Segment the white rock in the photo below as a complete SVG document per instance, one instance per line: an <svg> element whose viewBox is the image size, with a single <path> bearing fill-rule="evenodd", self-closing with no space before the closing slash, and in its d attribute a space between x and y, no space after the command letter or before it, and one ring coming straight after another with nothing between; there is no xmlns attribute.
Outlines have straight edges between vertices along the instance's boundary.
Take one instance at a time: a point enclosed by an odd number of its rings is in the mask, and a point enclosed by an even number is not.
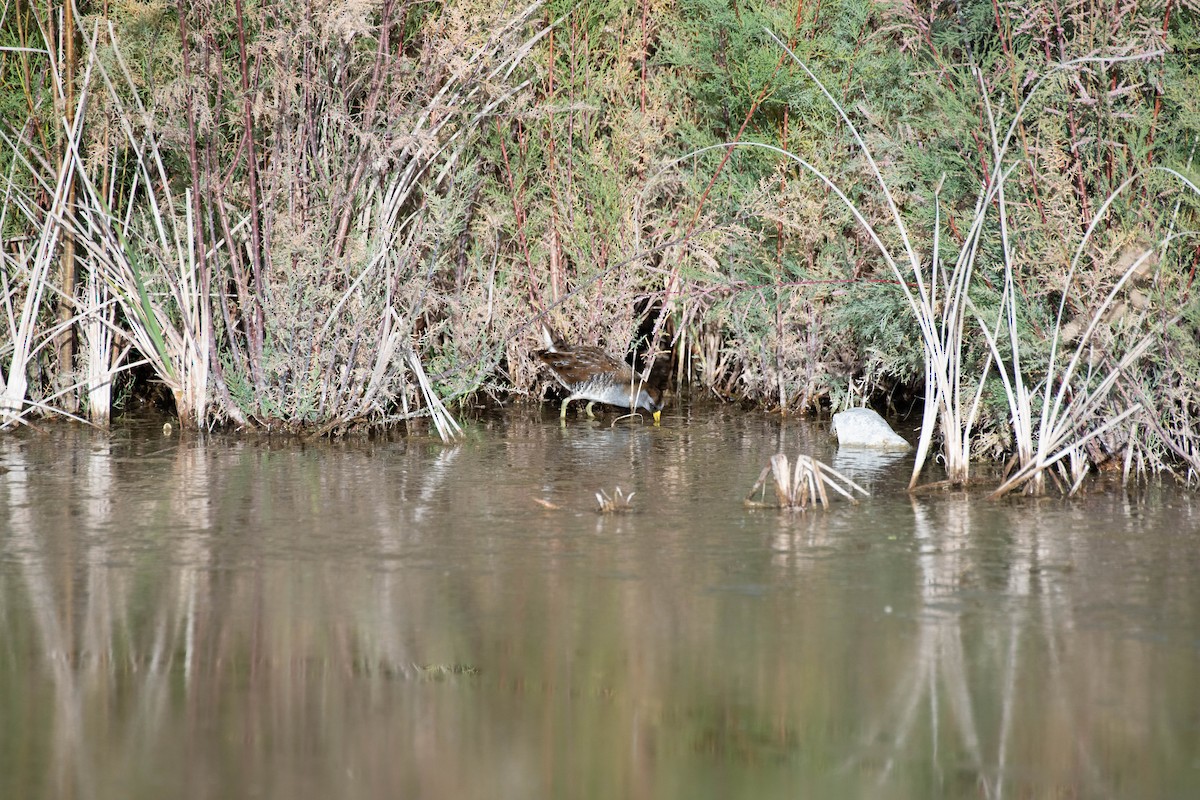
<svg viewBox="0 0 1200 800"><path fill-rule="evenodd" d="M835 414L833 418L833 428L841 447L858 447L891 450L911 450L911 445L894 431L880 415L871 409L857 408Z"/></svg>

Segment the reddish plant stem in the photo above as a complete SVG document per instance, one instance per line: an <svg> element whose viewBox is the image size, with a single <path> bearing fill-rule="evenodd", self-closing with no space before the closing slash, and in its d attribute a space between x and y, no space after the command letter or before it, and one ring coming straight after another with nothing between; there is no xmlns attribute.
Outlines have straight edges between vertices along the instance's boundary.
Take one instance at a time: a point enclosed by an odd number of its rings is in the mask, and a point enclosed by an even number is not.
<svg viewBox="0 0 1200 800"><path fill-rule="evenodd" d="M1200 266L1200 245L1197 245L1194 250L1194 254L1190 268L1188 277L1183 294L1181 306L1186 306L1190 298L1190 294L1195 278L1198 266Z"/></svg>
<svg viewBox="0 0 1200 800"><path fill-rule="evenodd" d="M386 0L381 13L380 30L370 84L366 96L361 126L365 130L370 130L374 125L386 65L390 58L389 34L393 0ZM362 144L358 152L354 171L343 195L342 210L334 242L333 251L334 257L339 257L343 254L348 237L350 224L355 207L354 198L365 174L370 158L368 147Z"/></svg>
<svg viewBox="0 0 1200 800"><path fill-rule="evenodd" d="M1071 140L1070 152L1075 174L1076 190L1082 213L1081 226L1085 230L1091 222L1090 202L1084 178L1084 169L1078 148L1079 140L1079 129L1073 100L1069 98L1067 108L1068 127ZM1060 4L1056 0L1051 5L1054 16L1060 62L1067 62L1065 34Z"/></svg>
<svg viewBox="0 0 1200 800"><path fill-rule="evenodd" d="M557 210L560 204L557 182L558 170L556 145L555 114L551 113L547 116L546 127L548 132L546 145L547 151L547 183L551 200L549 226L549 275L552 302L558 300L565 288L561 272L562 264L560 243L558 232ZM555 66L557 52L555 46L554 30L552 27L547 38L547 102L552 106L556 97Z"/></svg>
<svg viewBox="0 0 1200 800"><path fill-rule="evenodd" d="M679 274L682 264L682 256L677 254L668 276L661 305L652 332L651 341L657 341L665 323L667 314L673 299L679 292ZM732 154L733 148L729 146L701 195L691 219L686 226L680 241L687 242L694 231L703 208L718 178ZM769 79L764 84L762 89L748 110L734 138L739 140L757 110L772 88L772 82L782 67L787 54L781 53ZM797 0L796 20L802 20L802 0ZM797 31L793 31L790 43L794 45ZM814 15L819 15L820 7L819 1ZM739 12L735 5L735 13Z"/></svg>
<svg viewBox="0 0 1200 800"><path fill-rule="evenodd" d="M242 318L245 309L250 308L252 303L244 270L242 247L225 247L233 277L233 284L238 300L237 306L231 312L227 291L217 291L217 295L227 333L227 338L233 360L248 373L251 367L236 334L240 326L244 332L247 323ZM233 175L235 166L244 145L245 132L243 132L227 172L214 180L217 159L216 150L216 137L208 137L204 151L203 173L205 177L206 195L214 197L221 197ZM213 242L223 237L228 243L234 241L228 220L228 215L225 203L207 203L207 227ZM213 101L213 108L222 108L224 82L220 59L216 59L215 80L216 94ZM205 37L205 47L203 53L203 68L206 75L212 68L210 62L215 45L211 34Z"/></svg>
<svg viewBox="0 0 1200 800"><path fill-rule="evenodd" d="M682 256L677 254L669 273L663 293L663 300L649 339L656 343L666 321L668 311L674 298L679 294L679 275L682 264ZM705 188L687 225L681 238L681 242L687 242L694 231L703 208L719 176L732 154L734 146L725 148L725 153ZM739 140L754 114L771 89L772 81L782 67L786 53L782 53L779 57L772 74L748 110L734 138L735 141Z"/></svg>
<svg viewBox="0 0 1200 800"><path fill-rule="evenodd" d="M249 195L249 212L251 227L251 247L250 254L251 278L254 288L253 304L246 312L252 323L248 330L248 350L250 357L250 373L255 386L262 387L264 383L262 370L265 315L262 304L264 296L263 273L267 256L263 243L261 225L262 211L259 200L258 171L254 140L253 104L251 95L243 7L243 0L235 0L235 6L238 34L238 47L241 87L243 98L243 113L246 130L244 141Z"/></svg>
<svg viewBox="0 0 1200 800"><path fill-rule="evenodd" d="M244 248L238 246L225 248L238 301L231 314L226 291L217 292L226 326L231 355L244 373L253 375L256 368L251 343L256 322L253 311L256 301L247 277ZM202 168L205 184L205 197L223 197L237 170L250 131L243 130L223 175L219 173L218 136L207 137ZM220 57L213 59L212 54L219 49L212 34L205 35L205 47L203 51L203 73L214 72L215 95L212 100L212 108L223 108L225 78ZM213 242L223 238L228 242L236 241L232 233L226 203L204 203L207 210L207 228ZM244 351L237 335L239 330L249 352Z"/></svg>
<svg viewBox="0 0 1200 800"><path fill-rule="evenodd" d="M1011 92L1014 104L1019 105L1021 97L1016 62L1011 40L1011 31L1007 23L1007 16L1002 16L997 0L991 0L996 27L999 32L1003 50L1008 62ZM1017 132L1020 138L1026 166L1029 172L1031 189L1041 222L1045 225L1048 221L1041 197L1038 178L1032 155L1030 151L1025 123L1023 119L1018 122Z"/></svg>
<svg viewBox="0 0 1200 800"><path fill-rule="evenodd" d="M529 285L529 299L532 307L540 314L545 314L545 306L539 299L537 294L532 262L525 230L525 216L521 201L522 191L517 188L506 146L504 132L497 117L494 122L501 151L507 181L513 205L519 243L526 262Z"/></svg>
<svg viewBox="0 0 1200 800"><path fill-rule="evenodd" d="M40 141L42 154L49 154L51 145L47 135L46 127L40 123L37 109L39 104L33 95L34 80L30 57L36 48L31 47L30 36L31 31L30 16L36 25L45 41L54 41L53 34L43 24L35 9L24 0L17 0L14 16L19 44L23 47L16 55L20 66L17 72L22 88L22 94L25 100L30 128ZM53 63L54 54L50 53Z"/></svg>
<svg viewBox="0 0 1200 800"><path fill-rule="evenodd" d="M1147 135L1147 151L1146 162L1150 165L1153 161L1153 151L1154 135L1156 130L1158 118L1161 110L1163 93L1162 89L1165 69L1165 57L1160 60L1159 81L1155 89L1155 94L1151 125ZM1174 0L1166 0L1161 31L1165 39L1168 29Z"/></svg>
<svg viewBox="0 0 1200 800"><path fill-rule="evenodd" d="M646 57L648 46L648 10L649 0L642 0L642 9L641 26L642 40L640 70L640 111L645 115L647 104L647 80Z"/></svg>
<svg viewBox="0 0 1200 800"><path fill-rule="evenodd" d="M75 312L75 289L77 281L76 241L70 227L63 229L60 256L60 278L61 294L58 301L58 318L64 329L58 338L57 349L60 369L68 372L73 368L76 340L75 325L70 321ZM76 52L76 30L73 1L67 0L63 4L62 45L63 115L67 129L73 129L75 125L76 104L75 75L78 66ZM67 188L64 212L69 216L74 216L76 203L76 183L73 172L67 175ZM78 391L69 391L61 399L65 409L71 412L78 411Z"/></svg>
<svg viewBox="0 0 1200 800"><path fill-rule="evenodd" d="M194 218L196 222L195 234L197 241L194 242L199 262L201 291L203 297L207 297L208 279L207 248L203 232L200 196L203 189L200 175L197 143L196 120L191 82L191 71L190 50L186 21L186 6L183 0L177 0L183 74L185 87L185 113L187 118L188 140L188 158L193 187L191 201ZM181 415L181 425L187 426L190 422Z"/></svg>

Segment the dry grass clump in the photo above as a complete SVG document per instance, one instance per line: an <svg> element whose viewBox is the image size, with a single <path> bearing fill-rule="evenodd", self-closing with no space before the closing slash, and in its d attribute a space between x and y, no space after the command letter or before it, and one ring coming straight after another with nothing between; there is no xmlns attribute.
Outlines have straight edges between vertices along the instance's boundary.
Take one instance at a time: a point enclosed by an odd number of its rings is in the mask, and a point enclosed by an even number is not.
<svg viewBox="0 0 1200 800"><path fill-rule="evenodd" d="M857 503L854 491L869 497L869 492L829 466L808 456L798 455L793 466L789 466L789 460L785 453L773 455L743 502L746 506L754 508L777 507L783 509L806 511L810 505L828 507L830 503L827 487L844 497L852 503ZM766 502L766 494L768 481L774 490L775 503ZM756 492L760 494L757 500L753 499Z"/></svg>
<svg viewBox="0 0 1200 800"><path fill-rule="evenodd" d="M598 513L614 513L632 511L632 500L635 492L624 493L618 485L611 496L604 488L595 493L598 506Z"/></svg>

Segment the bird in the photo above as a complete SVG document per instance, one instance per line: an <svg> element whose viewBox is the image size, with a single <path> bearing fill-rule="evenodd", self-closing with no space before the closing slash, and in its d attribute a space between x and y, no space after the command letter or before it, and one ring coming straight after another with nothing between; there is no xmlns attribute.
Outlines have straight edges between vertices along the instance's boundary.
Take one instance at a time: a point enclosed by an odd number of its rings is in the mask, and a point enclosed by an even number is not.
<svg viewBox="0 0 1200 800"><path fill-rule="evenodd" d="M630 365L595 346L570 345L544 331L548 347L535 353L539 359L548 366L554 376L569 394L561 403L560 418L565 420L568 404L574 400L587 400L586 412L590 419L594 417L592 410L596 402L633 409L643 408L652 413L655 424L659 424L663 402L662 388L647 383L648 375L638 375Z"/></svg>

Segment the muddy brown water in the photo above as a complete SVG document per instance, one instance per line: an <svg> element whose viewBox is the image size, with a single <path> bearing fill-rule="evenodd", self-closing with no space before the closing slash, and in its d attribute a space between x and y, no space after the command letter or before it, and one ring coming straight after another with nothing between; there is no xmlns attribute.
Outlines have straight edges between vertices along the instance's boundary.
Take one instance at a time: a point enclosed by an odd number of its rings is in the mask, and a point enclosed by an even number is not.
<svg viewBox="0 0 1200 800"><path fill-rule="evenodd" d="M1193 493L1167 488L1097 493L1077 499L987 501L980 495L907 496L909 458L839 455L822 425L713 408L668 411L661 428L558 421L553 412L517 411L472 424L458 446L423 438L317 444L221 435L164 437L160 423L118 425L108 434L68 426L0 435L0 798L364 798L1200 797L1200 505ZM804 513L746 510L741 501L772 453L814 454L871 489L865 501ZM630 513L598 515L594 493L635 491Z"/></svg>

